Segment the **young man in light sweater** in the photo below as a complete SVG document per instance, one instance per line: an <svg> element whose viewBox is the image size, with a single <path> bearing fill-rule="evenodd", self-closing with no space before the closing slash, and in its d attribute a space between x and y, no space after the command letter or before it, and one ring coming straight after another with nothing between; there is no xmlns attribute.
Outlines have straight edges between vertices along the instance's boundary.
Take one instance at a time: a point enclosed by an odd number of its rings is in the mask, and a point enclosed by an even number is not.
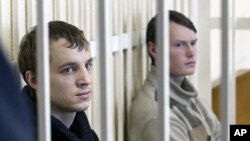
<svg viewBox="0 0 250 141"><path fill-rule="evenodd" d="M191 75L194 73L196 64L196 56L197 50L196 46L197 42L196 29L192 22L182 14L178 12L170 10L169 13L169 38L170 68L170 141L216 141L220 140L220 123L209 106L205 105L204 101L197 97L197 92L190 82L186 78L187 75ZM157 114L158 110L157 95L162 94L157 92L158 85L156 76L157 62L156 58L158 49L156 43L156 27L157 15L149 21L147 28L147 47L148 53L152 61L151 70L148 74L144 83L136 93L132 103L130 114L129 137L130 141L157 141Z"/></svg>

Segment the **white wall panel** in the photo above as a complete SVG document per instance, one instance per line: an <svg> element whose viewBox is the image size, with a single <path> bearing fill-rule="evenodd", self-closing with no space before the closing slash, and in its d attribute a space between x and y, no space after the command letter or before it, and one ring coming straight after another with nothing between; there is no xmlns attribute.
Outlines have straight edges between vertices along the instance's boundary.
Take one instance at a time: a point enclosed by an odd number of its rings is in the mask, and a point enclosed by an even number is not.
<svg viewBox="0 0 250 141"><path fill-rule="evenodd" d="M30 29L29 28L34 26L37 25L37 1L35 0L26 0L26 12L27 16L26 14L27 18L26 16L27 20L27 25L26 29Z"/></svg>
<svg viewBox="0 0 250 141"><path fill-rule="evenodd" d="M54 20L58 20L67 21L67 0L53 0L54 4L53 2L53 10Z"/></svg>
<svg viewBox="0 0 250 141"><path fill-rule="evenodd" d="M7 56L11 59L13 59L12 48L12 36L11 32L12 30L12 26L9 25L12 25L12 13L11 8L12 10L11 0L0 0L0 11L1 9L0 16L0 23L1 21L0 27L1 25L0 30L2 34L1 39L2 37L2 42L4 45L5 46L4 49L6 52Z"/></svg>
<svg viewBox="0 0 250 141"><path fill-rule="evenodd" d="M25 26L21 26L19 25L24 25L26 24L25 17L25 0L13 0L12 3L12 35L12 39L13 55L13 59L17 59L18 54L19 50L19 45L23 35L26 33L26 29Z"/></svg>
<svg viewBox="0 0 250 141"><path fill-rule="evenodd" d="M211 87L212 89L211 79L210 60L211 52L210 45L211 47L210 40L210 12L210 5L209 1L196 1L199 3L196 8L198 8L197 10L198 14L197 15L197 26L196 24L197 30L198 41L197 48L197 67L195 75L194 74L195 80L195 85L201 97L203 97L206 101L207 99L207 103L211 104Z"/></svg>
<svg viewBox="0 0 250 141"><path fill-rule="evenodd" d="M3 25L2 20L2 0L0 0L0 9L1 7L0 12L0 37L2 40L2 23ZM1 40L0 40L1 42L3 41Z"/></svg>
<svg viewBox="0 0 250 141"><path fill-rule="evenodd" d="M79 0L68 0L67 7L68 5L68 14L69 18L68 22L78 27L79 27L80 23L79 25L80 22L79 21L79 13L80 15L79 10Z"/></svg>

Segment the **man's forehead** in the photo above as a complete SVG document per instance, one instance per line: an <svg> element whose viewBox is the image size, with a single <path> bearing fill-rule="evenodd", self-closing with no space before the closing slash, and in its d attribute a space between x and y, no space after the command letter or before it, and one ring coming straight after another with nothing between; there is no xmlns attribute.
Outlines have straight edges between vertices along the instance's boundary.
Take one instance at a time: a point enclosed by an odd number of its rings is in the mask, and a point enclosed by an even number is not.
<svg viewBox="0 0 250 141"><path fill-rule="evenodd" d="M86 50L84 49L80 50L77 48L70 48L62 46L61 47L57 46L52 46L50 49L50 61L57 59L56 60L62 59L67 60L78 60L82 59L86 60L92 57L91 56L90 50Z"/></svg>
<svg viewBox="0 0 250 141"><path fill-rule="evenodd" d="M195 33L196 35L195 31L192 30L194 29L192 29L186 25L187 26L174 22L170 21L169 26L170 30L173 29L187 29Z"/></svg>

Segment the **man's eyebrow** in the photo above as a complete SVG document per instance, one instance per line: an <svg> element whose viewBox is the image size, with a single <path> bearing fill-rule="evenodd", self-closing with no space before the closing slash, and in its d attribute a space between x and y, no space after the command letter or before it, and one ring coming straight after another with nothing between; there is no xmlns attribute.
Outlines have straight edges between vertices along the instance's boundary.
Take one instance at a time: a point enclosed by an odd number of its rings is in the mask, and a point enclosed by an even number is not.
<svg viewBox="0 0 250 141"><path fill-rule="evenodd" d="M87 63L93 62L93 58L91 57L92 58L88 59Z"/></svg>
<svg viewBox="0 0 250 141"><path fill-rule="evenodd" d="M59 68L62 68L66 66L74 66L78 64L75 62L68 62L66 63L65 63L59 66ZM93 58L91 58L87 60L86 63L88 63L93 62Z"/></svg>
<svg viewBox="0 0 250 141"><path fill-rule="evenodd" d="M185 43L189 41L187 40L177 40L177 42ZM199 40L197 39L193 39L195 40L191 40L191 42L197 42Z"/></svg>
<svg viewBox="0 0 250 141"><path fill-rule="evenodd" d="M197 37L196 39L192 40L192 42L197 42L198 41Z"/></svg>
<svg viewBox="0 0 250 141"><path fill-rule="evenodd" d="M59 68L62 68L66 66L73 66L77 64L74 62L68 62L66 63L65 63L59 66Z"/></svg>

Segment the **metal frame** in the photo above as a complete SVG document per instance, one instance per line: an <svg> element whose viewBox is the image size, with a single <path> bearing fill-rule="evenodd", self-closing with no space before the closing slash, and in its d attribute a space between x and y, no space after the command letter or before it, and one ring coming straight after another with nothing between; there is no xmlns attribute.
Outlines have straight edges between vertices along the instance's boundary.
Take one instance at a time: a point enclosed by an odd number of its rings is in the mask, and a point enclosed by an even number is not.
<svg viewBox="0 0 250 141"><path fill-rule="evenodd" d="M38 103L38 135L39 141L50 141L51 139L51 135L50 108L50 84L49 77L50 79L49 70L49 49L48 44L49 46L48 35L48 27L47 8L48 1L46 0L42 0L37 2L38 17L37 40L37 55L38 57L37 62L38 68L37 66L38 78L38 89L37 93Z"/></svg>
<svg viewBox="0 0 250 141"><path fill-rule="evenodd" d="M98 69L100 76L100 89L101 95L100 93L101 99L101 120L102 118L101 127L101 140L106 141L114 141L113 136L114 130L112 124L113 118L112 107L111 107L113 100L112 102L113 97L111 87L112 82L111 71L112 63L111 59L112 54L111 41L111 35L112 31L111 26L110 8L111 2L110 0L99 0L98 3L98 31L99 31L98 35L98 39L97 56L99 64L98 63L99 68Z"/></svg>
<svg viewBox="0 0 250 141"><path fill-rule="evenodd" d="M221 87L221 98L220 96L221 102L221 111L222 133L222 140L224 141L228 141L229 139L229 128L230 124L234 124L235 122L235 81L234 60L234 29L234 9L233 4L234 0L222 0L222 5L221 3L222 9L221 25L222 33L221 35L222 39L222 68L221 72L222 76Z"/></svg>
<svg viewBox="0 0 250 141"><path fill-rule="evenodd" d="M157 119L158 125L158 141L169 141L169 112L170 114L169 107L169 56L169 15L168 4L168 0L158 0L158 6L157 37L158 52L159 57L157 58L158 62L157 67L157 72L159 88L159 95L157 95L159 98L158 104L159 102L158 121Z"/></svg>

